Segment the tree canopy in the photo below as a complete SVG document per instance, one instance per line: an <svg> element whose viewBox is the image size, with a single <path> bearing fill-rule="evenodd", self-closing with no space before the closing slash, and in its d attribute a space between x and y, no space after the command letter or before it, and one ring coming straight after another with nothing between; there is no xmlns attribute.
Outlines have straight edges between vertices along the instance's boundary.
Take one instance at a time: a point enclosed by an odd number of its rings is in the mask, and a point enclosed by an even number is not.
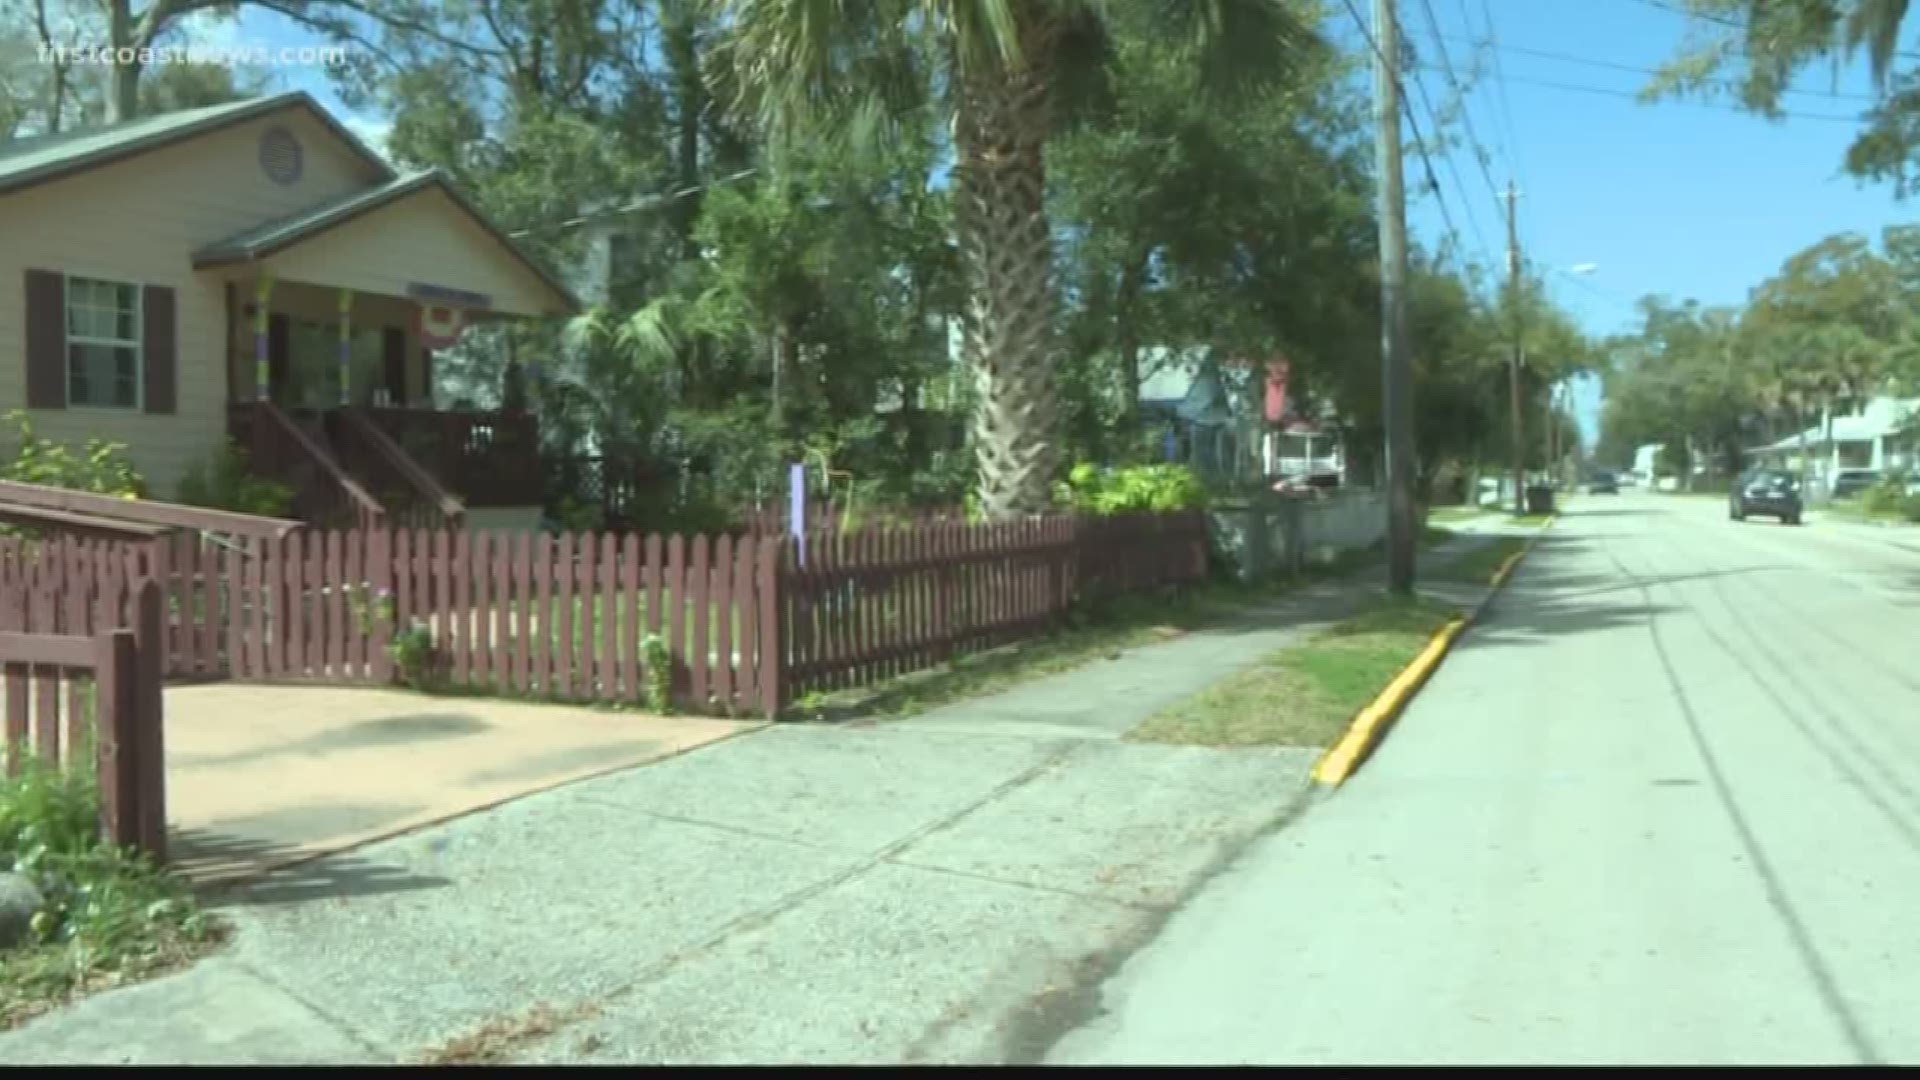
<svg viewBox="0 0 1920 1080"><path fill-rule="evenodd" d="M1864 59L1871 74L1875 99L1861 116L1862 128L1846 153L1845 169L1862 178L1890 182L1903 198L1920 184L1920 51L1900 45L1910 12L1908 0L1679 0L1678 9L1692 16L1689 36L1676 56L1665 65L1642 92L1648 101L1673 96L1699 96L1725 100L1760 115L1781 119L1788 113L1782 102L1802 76L1825 64L1836 72L1842 63Z"/></svg>
<svg viewBox="0 0 1920 1080"><path fill-rule="evenodd" d="M952 505L974 492L987 511L1030 511L1072 463L1139 463L1157 455L1157 423L1140 409L1140 388L1165 356L1288 362L1291 396L1340 417L1356 459L1379 444L1380 317L1367 56L1333 49L1325 24L1348 13L1325 0L1044 0L351 0L0 0L0 134L27 135L258 91L257 74L166 65L110 78L95 67L57 86L49 66L30 63L40 9L74 16L49 27L79 43L184 40L206 21L265 6L354 51L330 76L348 104L391 120L384 150L402 167L441 167L536 255L592 281L593 310L571 324L478 327L435 370L454 403L526 402L538 413L557 491L583 490L567 469L590 457L619 462L646 487L648 520L697 527L780 492L785 461L804 460L870 499ZM1421 474L1430 481L1506 457L1508 343L1524 333L1529 456L1544 464L1548 384L1589 362L1585 340L1534 282L1513 296L1451 256L1420 251L1411 291Z"/></svg>
<svg viewBox="0 0 1920 1080"><path fill-rule="evenodd" d="M1656 299L1642 301L1642 329L1609 343L1604 452L1616 462L1638 445L1662 442L1684 460L1693 445L1711 454L1715 465L1729 472L1743 465L1741 451L1804 429L1826 415L1843 413L1880 394L1910 394L1920 389L1915 343L1920 330L1920 233L1912 226L1892 226L1877 239L1849 233L1827 237L1788 257L1778 272L1753 289L1746 304L1722 309Z"/></svg>

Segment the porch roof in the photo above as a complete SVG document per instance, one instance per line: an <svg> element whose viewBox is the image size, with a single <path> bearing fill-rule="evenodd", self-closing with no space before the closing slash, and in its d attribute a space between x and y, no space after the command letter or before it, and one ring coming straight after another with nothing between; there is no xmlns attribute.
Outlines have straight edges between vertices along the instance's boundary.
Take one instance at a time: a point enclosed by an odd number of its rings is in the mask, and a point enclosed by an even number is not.
<svg viewBox="0 0 1920 1080"><path fill-rule="evenodd" d="M456 188L442 170L436 168L408 174L316 206L288 217L268 222L194 251L192 262L195 269L211 269L259 261L291 250L379 209L433 192L445 195L462 214L503 249L510 259L535 276L569 314L580 311L582 305L572 291L527 251L501 231Z"/></svg>
<svg viewBox="0 0 1920 1080"><path fill-rule="evenodd" d="M1832 417L1832 443L1868 442L1899 434L1913 413L1920 410L1920 400L1877 399L1858 415ZM1771 444L1751 449L1748 453L1769 453L1798 451L1803 435L1808 448L1827 446L1826 424L1815 424L1804 431L1791 434Z"/></svg>

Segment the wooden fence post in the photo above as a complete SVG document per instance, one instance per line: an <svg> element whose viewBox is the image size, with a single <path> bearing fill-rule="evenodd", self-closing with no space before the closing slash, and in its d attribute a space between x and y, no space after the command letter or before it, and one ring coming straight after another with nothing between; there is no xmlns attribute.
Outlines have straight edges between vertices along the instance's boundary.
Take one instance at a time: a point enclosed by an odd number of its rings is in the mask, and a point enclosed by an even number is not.
<svg viewBox="0 0 1920 1080"><path fill-rule="evenodd" d="M137 703L138 669L135 636L131 629L112 629L95 636L96 755L101 803L101 824L104 835L116 847L138 846L141 842L140 823L139 712Z"/></svg>
<svg viewBox="0 0 1920 1080"><path fill-rule="evenodd" d="M1191 531L1191 541L1194 554L1192 583L1201 583L1207 580L1210 570L1209 562L1210 558L1206 513L1202 510L1193 510L1188 513L1188 526Z"/></svg>
<svg viewBox="0 0 1920 1080"><path fill-rule="evenodd" d="M366 644L368 665L372 683L384 686L393 681L393 661L388 651L395 620L387 618L388 614L398 615L398 597L395 590L394 561L391 532L382 525L361 530L359 535L365 546L364 569L370 594L362 597L369 620L370 630Z"/></svg>
<svg viewBox="0 0 1920 1080"><path fill-rule="evenodd" d="M756 627L760 705L767 719L776 719L785 704L788 690L781 632L783 609L781 589L781 558L785 539L776 537L760 539L757 591L760 614Z"/></svg>
<svg viewBox="0 0 1920 1080"><path fill-rule="evenodd" d="M163 704L163 681L167 654L160 584L150 577L136 585L132 597L136 651L134 688L132 692L136 725L135 740L138 782L138 826L142 847L158 862L165 861L167 849Z"/></svg>

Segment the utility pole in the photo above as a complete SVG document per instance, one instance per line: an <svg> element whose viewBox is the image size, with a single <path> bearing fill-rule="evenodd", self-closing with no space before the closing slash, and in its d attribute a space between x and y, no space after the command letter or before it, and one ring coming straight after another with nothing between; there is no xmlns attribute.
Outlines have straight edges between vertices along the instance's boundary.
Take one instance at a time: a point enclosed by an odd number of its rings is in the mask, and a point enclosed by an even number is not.
<svg viewBox="0 0 1920 1080"><path fill-rule="evenodd" d="M1523 439L1520 376L1522 361L1522 292L1521 258L1518 244L1516 210L1518 193L1510 180L1506 193L1509 246L1508 253L1511 313L1513 321L1513 339L1509 369L1510 399L1511 449L1516 515L1524 515L1526 508L1524 476L1524 443Z"/></svg>
<svg viewBox="0 0 1920 1080"><path fill-rule="evenodd" d="M1404 184L1400 135L1400 85L1394 63L1399 54L1399 34L1393 0L1374 0L1375 57L1374 68L1377 166L1380 178L1379 201L1382 315L1384 444L1388 495L1388 551L1389 589L1396 594L1410 595L1414 589L1415 555L1413 486L1412 389L1406 310L1407 253Z"/></svg>

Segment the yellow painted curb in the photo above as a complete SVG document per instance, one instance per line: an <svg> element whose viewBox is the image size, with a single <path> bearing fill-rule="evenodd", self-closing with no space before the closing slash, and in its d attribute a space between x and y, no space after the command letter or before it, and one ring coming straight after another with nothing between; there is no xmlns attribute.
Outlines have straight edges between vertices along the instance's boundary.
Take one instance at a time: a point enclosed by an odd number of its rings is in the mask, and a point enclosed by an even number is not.
<svg viewBox="0 0 1920 1080"><path fill-rule="evenodd" d="M1491 577L1490 582L1491 586L1496 589L1503 585L1505 581L1517 563L1526 553L1526 548L1524 547L1509 555L1495 571Z"/></svg>
<svg viewBox="0 0 1920 1080"><path fill-rule="evenodd" d="M1312 775L1316 782L1335 787L1351 776L1379 742L1392 722L1438 666L1471 619L1462 616L1453 618L1438 631L1419 655L1368 705L1357 715L1342 738L1316 763ZM1509 556L1493 574L1490 585L1496 592L1503 586L1521 560L1531 551L1540 534L1557 521L1557 514L1551 514L1523 548Z"/></svg>
<svg viewBox="0 0 1920 1080"><path fill-rule="evenodd" d="M1384 734L1387 727L1436 668L1467 623L1465 617L1455 617L1438 631L1418 657L1396 677L1379 696L1358 714L1341 740L1322 757L1313 770L1313 779L1322 784L1337 785L1349 777Z"/></svg>

